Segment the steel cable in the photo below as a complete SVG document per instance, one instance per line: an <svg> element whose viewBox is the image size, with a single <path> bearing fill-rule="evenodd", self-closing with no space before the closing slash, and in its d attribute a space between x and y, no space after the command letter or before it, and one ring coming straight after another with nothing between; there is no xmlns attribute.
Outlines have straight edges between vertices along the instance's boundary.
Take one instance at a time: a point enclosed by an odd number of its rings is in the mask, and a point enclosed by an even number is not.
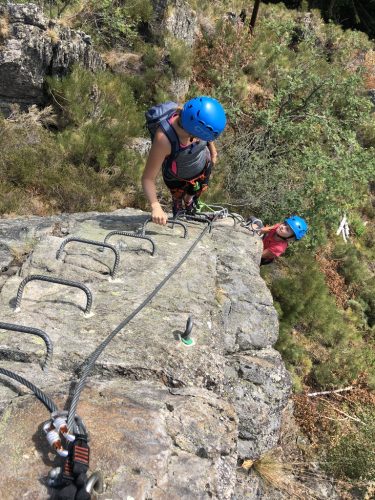
<svg viewBox="0 0 375 500"><path fill-rule="evenodd" d="M81 377L75 389L69 411L67 424L70 431L73 430L74 421L80 395L85 385L88 376L93 366L100 355L106 347L117 334L146 306L181 266L186 260L190 254L209 229L211 229L211 223L206 226L187 251L167 275L135 310L122 321L92 353L89 357L86 364L83 369Z"/></svg>

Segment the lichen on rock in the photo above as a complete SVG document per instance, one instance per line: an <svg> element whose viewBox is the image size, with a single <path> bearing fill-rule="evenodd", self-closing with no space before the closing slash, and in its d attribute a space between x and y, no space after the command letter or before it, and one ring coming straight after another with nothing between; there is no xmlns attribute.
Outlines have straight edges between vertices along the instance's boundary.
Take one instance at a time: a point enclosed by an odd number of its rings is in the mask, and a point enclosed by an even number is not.
<svg viewBox="0 0 375 500"><path fill-rule="evenodd" d="M270 294L259 275L261 240L244 229L233 226L232 218L216 222L211 234L206 234L188 259L149 304L112 341L97 361L77 407L90 432L92 457L91 470L101 469L105 478L106 495L112 498L231 498L236 494L237 462L244 458L256 458L276 444L282 412L290 393L290 380L279 354L271 347L277 337L277 320ZM60 259L56 260L56 252L67 235L102 241L110 230L136 231L149 214L131 209L107 213L66 214L49 218L35 217L0 221L0 232L4 248L24 246L25 241L35 241L18 273L5 277L0 296L1 321L33 326L47 332L54 344L54 357L47 375L39 369L44 353L30 336L1 331L1 365L15 371L36 384L63 408L83 362L102 340L132 311L140 304L185 253L202 229L200 225L189 223L189 236L184 240L181 228L161 227L149 224L146 232L156 243L156 254L152 257L146 243L138 239L114 237L112 242L121 253L118 279L110 280L109 271L114 262L112 252L70 242ZM8 489L4 494L22 495L25 490L38 499L49 495L44 482L37 479L48 474L52 455L41 432L41 425L48 417L46 410L25 388L5 379L0 386L0 406L4 413L0 443L0 461ZM30 274L44 274L84 282L94 295L93 317L83 315L85 298L82 290L41 282L30 282L25 289L19 313L14 311L14 299L21 280ZM192 315L194 346L186 347L179 339L188 317ZM15 448L15 428L23 437ZM21 479L16 472L21 466L23 471Z"/></svg>

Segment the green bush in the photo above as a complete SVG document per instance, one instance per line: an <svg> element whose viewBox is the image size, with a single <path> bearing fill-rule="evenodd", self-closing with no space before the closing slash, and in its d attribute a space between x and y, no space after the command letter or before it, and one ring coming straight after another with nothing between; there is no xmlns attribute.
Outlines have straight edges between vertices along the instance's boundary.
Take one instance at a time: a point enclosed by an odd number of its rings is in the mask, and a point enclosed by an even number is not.
<svg viewBox="0 0 375 500"><path fill-rule="evenodd" d="M311 228L307 242L311 245L321 244L337 225L343 213L359 209L368 193L368 182L374 178L375 168L374 142L366 135L366 142L362 142L363 131L374 123L371 101L366 95L361 71L348 70L357 50L371 48L371 44L363 34L345 32L338 27L324 25L317 14L313 14L311 24L305 25L296 14L279 7L262 6L255 38L249 37L248 29L229 22L219 23L210 51L201 50L202 55L210 54L211 63L208 67L198 63L195 76L198 83L210 81L209 90L223 102L233 128L223 135L222 160L226 174L224 187L231 203L247 206L248 211L260 216L267 222L274 222L291 213L298 213L308 218ZM259 92L254 94L255 83Z"/></svg>
<svg viewBox="0 0 375 500"><path fill-rule="evenodd" d="M328 473L332 474L340 478L349 478L353 480L375 480L375 450L374 446L375 440L375 414L373 408L365 408L357 415L363 423L358 423L355 429L350 433L340 439L337 445L329 449L327 455L326 460L323 464Z"/></svg>
<svg viewBox="0 0 375 500"><path fill-rule="evenodd" d="M185 43L181 40L175 39L177 38L168 37L166 41L166 46L168 51L168 55L169 63L171 67L174 76L180 78L186 78L190 77L192 69L193 55L192 49Z"/></svg>
<svg viewBox="0 0 375 500"><path fill-rule="evenodd" d="M365 283L368 277L368 270L365 264L362 260L360 251L353 245L349 245L341 242L337 243L332 253L332 257L338 260L339 265L338 269L345 279L346 284L350 287L354 285L356 287Z"/></svg>
<svg viewBox="0 0 375 500"><path fill-rule="evenodd" d="M291 213L297 213L306 217L310 223L310 242L315 244L324 241L323 228L332 231L337 225L343 212L350 212L361 207L368 190L368 184L375 172L375 160L374 149L365 149L359 143L353 131L356 113L367 116L370 104L359 95L356 104L362 111L356 110L353 103L352 114L337 102L342 94L348 96L358 90L360 82L357 77L352 76L340 84L338 74L331 73L323 90L318 77L297 69L288 73L288 87L278 91L266 109L254 113L254 122L251 128L235 136L230 136L224 147L227 178L225 187L233 203L248 204L249 210L264 218L268 222L274 222Z"/></svg>
<svg viewBox="0 0 375 500"><path fill-rule="evenodd" d="M276 278L271 284L271 291L282 312L280 329L289 331L293 328L297 327L307 332L310 337L328 348L337 344L343 337L348 328L341 313L337 309L335 302L328 290L324 277L311 254L306 253L290 257L287 265L287 275Z"/></svg>
<svg viewBox="0 0 375 500"><path fill-rule="evenodd" d="M170 87L172 75L172 69L164 63L164 53L160 50L147 50L143 60L147 66L141 75L136 75L128 76L126 80L132 91L139 106L145 110L152 105L157 103L164 102L173 98L170 92Z"/></svg>
<svg viewBox="0 0 375 500"><path fill-rule="evenodd" d="M365 251L363 251L353 245L346 245L343 243L338 243L333 250L332 257L339 261L338 270L344 278L350 292L355 295L356 299L362 306L368 326L371 328L375 325L375 277L369 268L369 263L374 260L375 253L372 241L369 245L366 232L362 235L362 239L365 243ZM374 232L370 231L369 234L371 239Z"/></svg>
<svg viewBox="0 0 375 500"><path fill-rule="evenodd" d="M313 372L314 378L322 388L334 388L349 385L360 376L364 377L369 388L373 390L375 387L375 365L374 342L354 341L349 337L345 339L334 348L329 351L327 358L324 363L320 363L315 366Z"/></svg>
<svg viewBox="0 0 375 500"><path fill-rule="evenodd" d="M63 79L54 78L49 80L50 90L62 110L65 126L64 130L58 134L57 138L65 155L76 165L86 164L98 171L118 167L125 170L129 167L122 161L124 156L124 149L130 138L141 134L143 122L143 116L138 110L131 90L122 77L106 72L101 72L94 74L77 66L74 71L67 77Z"/></svg>
<svg viewBox="0 0 375 500"><path fill-rule="evenodd" d="M123 199L130 196L132 200L139 197L142 162L138 154L124 147L125 143L116 146L115 162L100 165L94 153L99 152L98 144L94 144L91 149L92 165L83 163L85 155L78 156L75 141L67 142L66 148L61 147L69 134L85 145L89 144L87 137L81 138L88 128L78 126L74 129L66 129L62 134L50 132L42 126L41 121L47 119L46 112L32 108L28 113L13 113L12 121L0 118L0 214L26 214L35 213L39 215L60 211L108 210L122 201L119 193L123 192Z"/></svg>
<svg viewBox="0 0 375 500"><path fill-rule="evenodd" d="M291 256L276 275L266 277L279 312L280 332L276 345L293 376L296 390L300 389L303 380L314 380L320 387L334 387L344 384L349 384L360 375L365 375L370 386L375 386L375 355L373 351L373 341L366 336L367 329L363 324L363 316L347 313L338 309L313 256L307 252Z"/></svg>
<svg viewBox="0 0 375 500"><path fill-rule="evenodd" d="M140 38L138 30L140 23L149 21L151 19L153 12L152 4L147 0L133 0L129 1L121 0L90 0L82 5L83 6L79 12L75 17L75 27L82 29L87 33L91 34L96 44L105 48L122 47L132 48L136 45Z"/></svg>
<svg viewBox="0 0 375 500"><path fill-rule="evenodd" d="M350 228L352 232L356 237L360 237L365 234L366 230L366 226L363 221L359 214L354 213L350 218Z"/></svg>

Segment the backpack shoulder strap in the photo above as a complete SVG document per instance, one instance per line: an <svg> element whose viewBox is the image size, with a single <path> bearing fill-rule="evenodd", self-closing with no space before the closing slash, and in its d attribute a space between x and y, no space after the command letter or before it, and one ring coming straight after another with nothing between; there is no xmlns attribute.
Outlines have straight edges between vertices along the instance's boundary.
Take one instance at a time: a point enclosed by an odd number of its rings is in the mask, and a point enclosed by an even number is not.
<svg viewBox="0 0 375 500"><path fill-rule="evenodd" d="M180 141L178 136L175 130L170 124L168 118L165 118L160 121L159 125L171 144L171 157L174 158L176 157L180 149Z"/></svg>

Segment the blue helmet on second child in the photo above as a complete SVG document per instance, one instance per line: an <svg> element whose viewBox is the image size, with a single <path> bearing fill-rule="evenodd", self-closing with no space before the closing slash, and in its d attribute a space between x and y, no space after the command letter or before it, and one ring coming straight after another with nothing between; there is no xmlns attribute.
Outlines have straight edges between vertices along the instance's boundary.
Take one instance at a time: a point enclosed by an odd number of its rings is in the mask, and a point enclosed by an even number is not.
<svg viewBox="0 0 375 500"><path fill-rule="evenodd" d="M221 104L215 98L204 96L196 97L186 102L181 112L181 124L184 130L193 136L209 142L215 140L222 132L226 125L226 117L225 112Z"/></svg>
<svg viewBox="0 0 375 500"><path fill-rule="evenodd" d="M308 225L306 221L302 218L298 216L294 215L290 217L285 219L284 222L289 225L292 230L293 230L296 240L299 240L304 237L308 230Z"/></svg>

